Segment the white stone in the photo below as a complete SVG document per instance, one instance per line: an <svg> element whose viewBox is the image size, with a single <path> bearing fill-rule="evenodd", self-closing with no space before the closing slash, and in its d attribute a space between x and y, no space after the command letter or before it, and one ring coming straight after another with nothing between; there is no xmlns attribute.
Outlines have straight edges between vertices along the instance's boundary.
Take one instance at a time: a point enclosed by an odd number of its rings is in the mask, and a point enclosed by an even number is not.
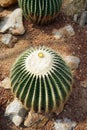
<svg viewBox="0 0 87 130"><path fill-rule="evenodd" d="M8 29L12 34L17 35L21 35L25 33L25 31L22 20L22 10L19 8L15 10L10 14L3 18L1 23L0 26L0 32L3 33L7 31Z"/></svg>
<svg viewBox="0 0 87 130"><path fill-rule="evenodd" d="M19 126L23 121L25 117L26 112L27 112L24 108L22 104L19 100L15 98L13 102L10 103L7 107L5 112L5 116L8 116L13 123L17 126Z"/></svg>
<svg viewBox="0 0 87 130"><path fill-rule="evenodd" d="M55 38L58 39L64 38L66 36L71 37L69 36L74 36L75 34L75 32L72 26L70 25L68 25L64 27L59 29L60 30L54 29L52 33L53 33Z"/></svg>
<svg viewBox="0 0 87 130"><path fill-rule="evenodd" d="M54 122L54 126L55 130L74 130L75 126L76 126L76 122L69 120L71 119L65 118L63 119L59 119L55 121L57 122Z"/></svg>
<svg viewBox="0 0 87 130"><path fill-rule="evenodd" d="M56 29L54 29L53 32L55 39L61 39L63 37L61 33Z"/></svg>
<svg viewBox="0 0 87 130"><path fill-rule="evenodd" d="M0 86L6 89L12 88L11 87L11 83L10 78L6 77L5 79L0 82Z"/></svg>
<svg viewBox="0 0 87 130"><path fill-rule="evenodd" d="M64 32L65 30L69 36L74 36L75 34L73 27L70 25L68 25L64 27L63 30L63 34Z"/></svg>
<svg viewBox="0 0 87 130"><path fill-rule="evenodd" d="M64 59L68 65L71 69L72 70L76 70L78 68L80 61L80 59L78 57L74 56L65 56Z"/></svg>
<svg viewBox="0 0 87 130"><path fill-rule="evenodd" d="M13 47L14 43L17 42L17 38L11 34L6 34L2 35L2 36L0 40L2 43L9 47Z"/></svg>
<svg viewBox="0 0 87 130"><path fill-rule="evenodd" d="M16 126L21 126L19 125L23 122L23 118L18 115L15 115L11 117L10 115L10 118L12 121Z"/></svg>

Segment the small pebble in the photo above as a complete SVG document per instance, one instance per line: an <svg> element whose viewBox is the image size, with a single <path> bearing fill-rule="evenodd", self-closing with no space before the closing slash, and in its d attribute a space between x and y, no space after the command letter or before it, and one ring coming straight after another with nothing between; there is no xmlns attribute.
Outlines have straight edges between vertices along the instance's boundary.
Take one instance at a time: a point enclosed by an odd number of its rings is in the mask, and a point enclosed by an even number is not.
<svg viewBox="0 0 87 130"><path fill-rule="evenodd" d="M69 36L74 36L75 34L73 27L71 25L67 25L69 26L66 26L62 28L58 29L60 30L55 29L52 31L54 32L52 32L56 40L57 39L61 39L65 37L66 35Z"/></svg>
<svg viewBox="0 0 87 130"><path fill-rule="evenodd" d="M22 15L22 11L19 7L18 9L16 9L10 14L3 18L0 24L0 33L4 33L9 30L11 34L16 35L22 35L26 32L25 31L23 24Z"/></svg>
<svg viewBox="0 0 87 130"><path fill-rule="evenodd" d="M85 80L80 82L80 85L85 88L87 88L87 79Z"/></svg>
<svg viewBox="0 0 87 130"><path fill-rule="evenodd" d="M20 126L20 125L23 121L25 117L27 111L25 110L21 102L16 98L7 106L7 107L5 111L5 116L9 117L10 119L16 126Z"/></svg>
<svg viewBox="0 0 87 130"><path fill-rule="evenodd" d="M10 78L6 77L5 79L0 82L0 86L6 89L10 89L11 87L11 83Z"/></svg>
<svg viewBox="0 0 87 130"><path fill-rule="evenodd" d="M77 123L75 121L71 121L71 119L65 118L63 119L59 119L54 122L54 126L55 130L74 130L75 127Z"/></svg>
<svg viewBox="0 0 87 130"><path fill-rule="evenodd" d="M80 63L80 59L78 57L74 56L66 56L64 59L68 65L71 69L71 70L75 70L78 69L79 63Z"/></svg>
<svg viewBox="0 0 87 130"><path fill-rule="evenodd" d="M2 36L0 40L2 43L11 48L12 47L15 45L13 44L17 42L17 38L14 36L10 34L6 34L2 35Z"/></svg>

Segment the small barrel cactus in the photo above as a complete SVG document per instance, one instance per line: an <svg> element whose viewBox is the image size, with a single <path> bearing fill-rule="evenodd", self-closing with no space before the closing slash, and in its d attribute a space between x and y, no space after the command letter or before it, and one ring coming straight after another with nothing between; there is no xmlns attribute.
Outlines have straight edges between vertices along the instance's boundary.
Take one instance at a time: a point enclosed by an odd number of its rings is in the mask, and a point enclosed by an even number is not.
<svg viewBox="0 0 87 130"><path fill-rule="evenodd" d="M22 8L24 16L28 19L29 19L35 23L40 24L45 24L50 22L54 20L58 15L63 2L63 0L18 0L19 6Z"/></svg>
<svg viewBox="0 0 87 130"><path fill-rule="evenodd" d="M39 113L45 112L43 113L56 112L61 112L65 103L67 100L71 92L72 88L72 76L71 72L69 68L66 64L62 58L62 57L52 50L48 48L42 46L42 47L31 48L26 51L22 54L20 56L16 61L13 66L11 70L11 86L12 90L15 95L23 104L25 108L31 111Z"/></svg>

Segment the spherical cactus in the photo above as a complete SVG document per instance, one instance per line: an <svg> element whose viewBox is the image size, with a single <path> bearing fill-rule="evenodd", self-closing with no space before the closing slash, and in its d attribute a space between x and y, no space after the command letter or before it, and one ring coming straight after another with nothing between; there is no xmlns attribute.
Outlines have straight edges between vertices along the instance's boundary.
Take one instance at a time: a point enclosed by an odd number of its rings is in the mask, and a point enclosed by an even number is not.
<svg viewBox="0 0 87 130"><path fill-rule="evenodd" d="M37 47L35 48L31 48L24 52L16 61L13 66L11 70L11 87L13 92L18 99L23 103L24 107L31 111L37 112L38 113L42 113L42 112L46 113L53 112L59 112L61 111L71 92L72 88L72 76L71 72L69 68L66 64L62 58L62 57L52 50L48 48L44 47Z"/></svg>
<svg viewBox="0 0 87 130"><path fill-rule="evenodd" d="M24 16L28 19L29 19L35 23L40 24L45 24L50 22L54 20L58 15L63 2L63 0L18 0L19 6L22 8Z"/></svg>

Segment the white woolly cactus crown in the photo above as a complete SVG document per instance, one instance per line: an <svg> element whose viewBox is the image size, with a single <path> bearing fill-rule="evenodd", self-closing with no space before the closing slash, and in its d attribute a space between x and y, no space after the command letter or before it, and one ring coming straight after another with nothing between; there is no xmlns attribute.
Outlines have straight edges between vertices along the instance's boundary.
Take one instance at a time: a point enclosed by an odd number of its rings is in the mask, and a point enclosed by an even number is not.
<svg viewBox="0 0 87 130"><path fill-rule="evenodd" d="M18 99L23 103L24 107L31 111L33 111L38 113L45 112L43 113L56 112L61 112L66 101L72 89L72 76L71 72L69 68L64 61L61 56L60 57L57 53L50 49L45 47L39 47L35 48L31 48L24 52L16 61L11 70L11 87L13 92Z"/></svg>

